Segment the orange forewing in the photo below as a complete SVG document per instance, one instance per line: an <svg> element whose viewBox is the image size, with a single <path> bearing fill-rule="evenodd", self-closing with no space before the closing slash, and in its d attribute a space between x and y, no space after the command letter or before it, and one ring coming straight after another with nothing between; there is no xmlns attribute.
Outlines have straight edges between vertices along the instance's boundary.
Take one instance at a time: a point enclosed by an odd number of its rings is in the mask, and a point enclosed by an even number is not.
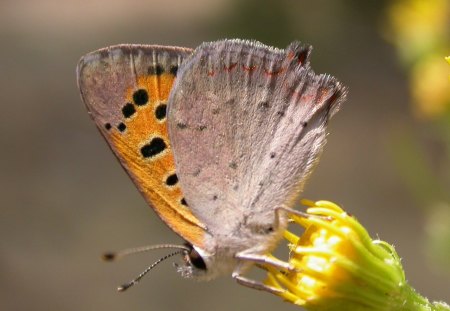
<svg viewBox="0 0 450 311"><path fill-rule="evenodd" d="M170 228L194 245L202 246L205 227L190 211L183 199L183 195L178 182L167 183L168 177L175 174L175 164L169 140L165 114L165 107L157 114L157 108L166 105L175 77L175 72L170 70L167 60L153 73L137 70L145 60L142 55L133 55L132 46L129 54L125 52L116 57L112 57L115 47L108 49L109 55L103 50L97 51L97 58L82 59L78 68L78 79L82 96L94 120L116 155L147 201ZM158 152L151 156L144 156L143 149L154 137L160 141ZM119 69L127 68L127 62L129 67L134 65L133 81L122 81L119 79L129 79L126 74L122 75ZM145 104L136 102L136 90L148 95ZM110 107L107 102L108 87L112 93L122 92L122 94L113 94ZM155 52L151 47L147 47L146 53L154 58ZM147 146L147 150L155 153L155 146ZM112 108L119 111L107 111ZM101 81L108 78L112 81ZM121 46L119 48L123 51L125 47Z"/></svg>

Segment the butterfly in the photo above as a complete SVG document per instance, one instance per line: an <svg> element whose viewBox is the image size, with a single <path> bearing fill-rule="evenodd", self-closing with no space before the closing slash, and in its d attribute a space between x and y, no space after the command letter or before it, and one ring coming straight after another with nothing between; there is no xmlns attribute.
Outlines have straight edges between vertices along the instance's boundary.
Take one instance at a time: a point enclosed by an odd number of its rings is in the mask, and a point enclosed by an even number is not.
<svg viewBox="0 0 450 311"><path fill-rule="evenodd" d="M251 266L269 264L286 269L286 264L268 255L276 246L287 226L289 212L318 159L326 140L326 129L329 118L337 112L346 95L346 88L332 76L315 74L309 64L310 46L294 42L285 49L274 48L255 41L234 39L204 43L195 49L153 45L117 45L95 51L83 57L77 67L78 83L82 98L93 120L124 168L148 203L164 222L187 242L183 250L183 264L177 268L183 276L206 280L222 275L230 275L243 285L267 290L267 286L244 275Z"/></svg>

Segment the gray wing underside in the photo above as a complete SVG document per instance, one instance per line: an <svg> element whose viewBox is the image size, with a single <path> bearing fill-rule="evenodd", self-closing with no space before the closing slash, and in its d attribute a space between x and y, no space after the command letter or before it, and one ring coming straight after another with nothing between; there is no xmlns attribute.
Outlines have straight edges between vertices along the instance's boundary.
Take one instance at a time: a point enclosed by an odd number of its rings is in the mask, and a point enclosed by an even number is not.
<svg viewBox="0 0 450 311"><path fill-rule="evenodd" d="M181 66L176 83L169 99L168 121L170 138L174 152L177 170L184 195L194 214L208 226L215 228L231 225L239 226L246 217L257 217L263 222L273 218L273 210L278 206L289 203L297 196L320 153L325 141L327 121L338 109L345 96L345 89L337 80L327 75L317 75L310 69L308 59L311 48L294 42L285 51L265 46L260 43L236 40L225 40L201 45Z"/></svg>

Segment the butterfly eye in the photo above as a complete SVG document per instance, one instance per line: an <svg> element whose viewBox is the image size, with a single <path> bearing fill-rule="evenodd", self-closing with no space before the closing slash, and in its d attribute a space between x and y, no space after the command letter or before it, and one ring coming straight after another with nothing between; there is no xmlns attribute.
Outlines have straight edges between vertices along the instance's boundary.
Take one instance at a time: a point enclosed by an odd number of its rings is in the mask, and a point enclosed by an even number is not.
<svg viewBox="0 0 450 311"><path fill-rule="evenodd" d="M200 270L207 270L207 268L205 262L199 253L194 249L193 248L189 254L188 253L189 260L193 267L194 267Z"/></svg>

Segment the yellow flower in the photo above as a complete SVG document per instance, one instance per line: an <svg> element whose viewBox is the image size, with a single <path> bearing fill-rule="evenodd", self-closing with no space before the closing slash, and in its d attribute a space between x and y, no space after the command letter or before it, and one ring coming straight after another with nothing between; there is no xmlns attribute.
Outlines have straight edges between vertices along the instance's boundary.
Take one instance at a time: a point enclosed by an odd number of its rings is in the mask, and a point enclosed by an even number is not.
<svg viewBox="0 0 450 311"><path fill-rule="evenodd" d="M420 308L425 306L431 310L449 310L448 306L442 303L433 305L429 304L427 299L420 296L407 284L400 260L393 247L385 242L378 240L372 240L362 225L352 216L343 211L340 207L333 203L326 201L313 202L304 200L303 204L309 207L305 216L292 216L293 223L306 228L301 238L287 230L284 236L289 243L290 253L289 264L296 269L292 271L282 271L270 266L266 267L268 272L265 284L276 290L277 295L290 302L310 310L426 310Z"/></svg>
<svg viewBox="0 0 450 311"><path fill-rule="evenodd" d="M450 16L449 3L447 0L397 0L391 2L387 15L390 26L388 30L385 31L390 40L394 42L402 58L407 62L414 61L445 43L448 42L448 25Z"/></svg>
<svg viewBox="0 0 450 311"><path fill-rule="evenodd" d="M410 86L414 100L414 112L417 117L426 119L439 116L450 110L450 85L445 77L448 75L448 68L442 58L442 54L436 54L431 54L423 58L416 65L412 67L411 75Z"/></svg>
<svg viewBox="0 0 450 311"><path fill-rule="evenodd" d="M447 76L447 69L441 58L442 53L447 52L450 47L450 27L450 2L446 0L396 0L390 2L386 15L387 22L384 26L387 38L396 46L398 54L408 69L410 87L414 103L413 110L416 117L423 120L432 120L442 116L450 110L450 85L443 77Z"/></svg>

